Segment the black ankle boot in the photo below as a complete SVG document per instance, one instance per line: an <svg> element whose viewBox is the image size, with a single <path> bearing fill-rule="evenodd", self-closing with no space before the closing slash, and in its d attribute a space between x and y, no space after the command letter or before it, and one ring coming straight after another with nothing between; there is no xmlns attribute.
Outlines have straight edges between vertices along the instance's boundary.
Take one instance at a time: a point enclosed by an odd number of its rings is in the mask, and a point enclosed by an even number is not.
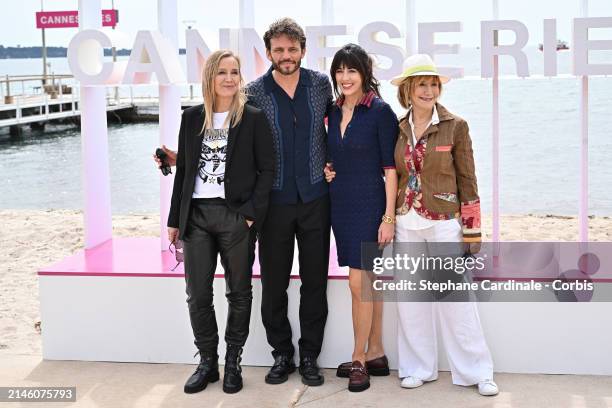
<svg viewBox="0 0 612 408"><path fill-rule="evenodd" d="M225 358L225 365L223 383L223 392L232 394L239 392L243 387L242 374L241 376L242 369L240 365L242 351L243 351L242 347L233 345L228 345Z"/></svg>
<svg viewBox="0 0 612 408"><path fill-rule="evenodd" d="M218 360L218 356L202 356L199 364L194 373L188 379L184 386L184 393L196 393L205 389L209 383L213 383L219 380Z"/></svg>

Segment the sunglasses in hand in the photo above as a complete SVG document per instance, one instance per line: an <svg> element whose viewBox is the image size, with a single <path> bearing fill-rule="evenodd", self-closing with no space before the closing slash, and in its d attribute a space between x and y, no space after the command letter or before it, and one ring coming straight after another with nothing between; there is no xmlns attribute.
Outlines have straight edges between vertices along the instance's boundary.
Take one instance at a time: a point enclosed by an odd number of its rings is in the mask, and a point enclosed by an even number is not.
<svg viewBox="0 0 612 408"><path fill-rule="evenodd" d="M183 247L183 243L181 240L177 240L174 242L170 243L169 248L168 248L171 253L175 255L175 260L176 258L177 263L171 270L171 271L175 271L175 270L184 260Z"/></svg>

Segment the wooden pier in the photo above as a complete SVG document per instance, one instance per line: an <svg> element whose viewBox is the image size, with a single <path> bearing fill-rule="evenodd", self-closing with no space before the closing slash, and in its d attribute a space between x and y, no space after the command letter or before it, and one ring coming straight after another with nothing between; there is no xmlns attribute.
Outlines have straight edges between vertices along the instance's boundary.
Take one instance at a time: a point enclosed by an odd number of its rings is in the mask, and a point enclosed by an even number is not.
<svg viewBox="0 0 612 408"><path fill-rule="evenodd" d="M44 81L42 76L21 76L0 78L0 129L8 127L10 135L16 137L21 136L23 127L28 125L34 129L43 129L46 123L55 121L59 122L72 120L76 123L80 122L79 86L72 84L65 84L74 78L68 75L48 77ZM121 97L118 88L110 87L106 100L106 113L113 113L112 117L120 121L158 121L159 107L159 100L157 96L151 97L133 97L132 87L128 86L130 97ZM181 102L183 108L201 103L202 98L182 97ZM21 94L11 94L10 83L21 82ZM25 82L35 82L42 85L26 87Z"/></svg>

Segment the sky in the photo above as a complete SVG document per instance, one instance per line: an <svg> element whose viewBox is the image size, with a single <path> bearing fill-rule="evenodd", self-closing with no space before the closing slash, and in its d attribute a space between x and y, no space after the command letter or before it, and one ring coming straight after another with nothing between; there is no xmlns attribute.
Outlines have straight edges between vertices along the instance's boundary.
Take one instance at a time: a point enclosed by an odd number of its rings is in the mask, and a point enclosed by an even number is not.
<svg viewBox="0 0 612 408"><path fill-rule="evenodd" d="M415 4L416 22L461 21L464 30L457 34L441 34L436 37L437 42L457 43L465 47L474 47L480 44L480 21L492 19L492 0L413 0ZM557 18L558 37L567 41L571 41L571 24L573 17L580 17L580 5L583 0L499 0L500 19L520 20L529 29L529 44L536 45L542 41L543 18ZM218 29L237 27L239 0L178 0L179 44L183 48L186 40L183 31L189 24L198 30L211 48L216 48L218 43ZM335 37L330 44L339 45L349 42L356 42L358 32L365 24L376 21L387 21L396 25L405 37L406 19L405 2L400 0L334 0L334 24L348 25L351 35ZM35 24L35 12L41 10L41 1L45 11L78 10L78 0L19 0L19 7L3 7L3 22L0 26L0 44L6 46L41 46L41 34ZM304 1L254 0L255 29L262 35L269 23L278 18L288 16L297 20L302 26L321 25L321 8L318 0ZM154 30L157 25L157 0L114 0L114 5L121 15L117 29L126 34L126 40L118 45L122 48L131 48L131 42L138 30ZM67 46L70 40L77 33L77 28L46 29L47 46ZM612 0L588 0L589 16L599 16L612 17ZM612 39L612 29L593 30L593 38ZM111 8L112 0L102 0L102 8ZM512 42L514 35L501 36L501 41ZM403 38L386 42L401 45L405 42Z"/></svg>

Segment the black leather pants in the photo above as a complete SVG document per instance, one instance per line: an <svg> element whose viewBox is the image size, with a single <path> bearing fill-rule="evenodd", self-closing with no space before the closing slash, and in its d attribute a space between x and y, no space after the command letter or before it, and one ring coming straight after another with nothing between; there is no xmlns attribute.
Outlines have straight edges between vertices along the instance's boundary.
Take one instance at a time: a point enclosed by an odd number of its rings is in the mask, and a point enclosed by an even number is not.
<svg viewBox="0 0 612 408"><path fill-rule="evenodd" d="M252 298L252 266L254 261L255 231L249 228L243 216L228 208L223 199L193 199L187 227L184 238L184 257L187 299L191 323L195 339L194 343L202 355L217 356L219 337L213 302L213 285L218 253L225 272L226 296L228 303L228 314L225 338L227 344L243 346L248 336Z"/></svg>

